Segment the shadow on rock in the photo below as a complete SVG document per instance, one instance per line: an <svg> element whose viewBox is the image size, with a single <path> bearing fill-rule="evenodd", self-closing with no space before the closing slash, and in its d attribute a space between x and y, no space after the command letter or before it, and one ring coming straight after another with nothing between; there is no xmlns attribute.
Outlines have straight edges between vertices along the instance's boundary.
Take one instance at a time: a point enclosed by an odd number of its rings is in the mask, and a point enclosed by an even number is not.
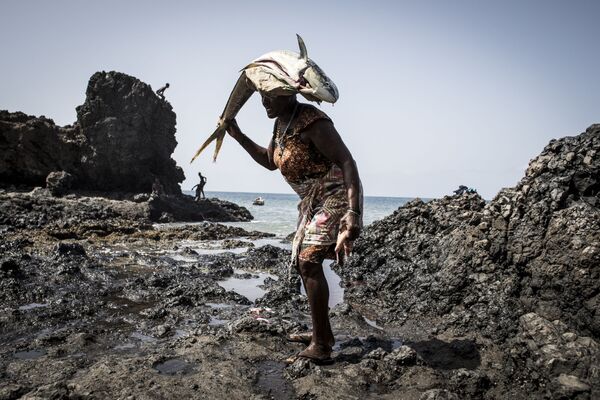
<svg viewBox="0 0 600 400"><path fill-rule="evenodd" d="M426 341L412 342L404 343L408 346L415 350L420 358L428 365L433 368L446 370L463 368L468 369L475 369L481 365L481 357L476 343L472 340L465 339L463 340L454 340L450 342L445 342L438 339L432 339Z"/></svg>

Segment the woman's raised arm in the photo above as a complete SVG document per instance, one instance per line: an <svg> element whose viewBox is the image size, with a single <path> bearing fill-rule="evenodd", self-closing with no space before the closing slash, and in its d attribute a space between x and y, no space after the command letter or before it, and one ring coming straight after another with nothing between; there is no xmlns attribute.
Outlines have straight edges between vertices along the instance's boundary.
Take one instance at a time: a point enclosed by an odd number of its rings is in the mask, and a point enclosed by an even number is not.
<svg viewBox="0 0 600 400"><path fill-rule="evenodd" d="M253 141L241 131L235 119L233 119L228 124L227 131L231 137L233 137L250 155L257 163L270 170L274 170L277 169L273 161L272 155L273 153L273 140L270 141L268 148L263 147L257 144Z"/></svg>

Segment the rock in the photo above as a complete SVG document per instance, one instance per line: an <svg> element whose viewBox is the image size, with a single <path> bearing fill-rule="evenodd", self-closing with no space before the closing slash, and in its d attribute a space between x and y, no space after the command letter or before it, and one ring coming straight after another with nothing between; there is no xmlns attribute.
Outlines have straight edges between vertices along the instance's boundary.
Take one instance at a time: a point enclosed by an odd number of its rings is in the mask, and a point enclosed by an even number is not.
<svg viewBox="0 0 600 400"><path fill-rule="evenodd" d="M392 363L396 365L406 366L415 365L417 360L417 354L415 350L407 346L403 345L394 350L389 354L385 355L385 360Z"/></svg>
<svg viewBox="0 0 600 400"><path fill-rule="evenodd" d="M308 375L312 373L315 368L318 368L313 363L308 360L303 358L299 358L294 362L290 365L284 369L284 374L288 380L293 380L298 379Z"/></svg>
<svg viewBox="0 0 600 400"><path fill-rule="evenodd" d="M71 255L82 256L86 257L86 252L82 245L78 243L60 242L56 246L56 252L58 256Z"/></svg>
<svg viewBox="0 0 600 400"><path fill-rule="evenodd" d="M82 188L109 191L138 192L151 192L153 182L158 178L166 194L180 194L179 183L183 181L184 175L171 156L177 144L175 137L176 117L169 102L162 101L155 95L151 87L135 78L120 72L96 72L89 80L84 104L76 108L77 112L77 123L89 147L81 150L85 156L82 161L81 169L85 177L82 184Z"/></svg>
<svg viewBox="0 0 600 400"><path fill-rule="evenodd" d="M56 172L51 172L46 178L46 186L54 196L60 196L66 193L70 190L73 183L73 176L67 172L63 171Z"/></svg>
<svg viewBox="0 0 600 400"><path fill-rule="evenodd" d="M165 195L161 196L151 196L148 201L149 212L150 220L158 222L189 221L213 221L218 222L251 221L253 217L246 208L227 201L221 200L215 198L202 200L198 202L194 201L192 197L183 195Z"/></svg>
<svg viewBox="0 0 600 400"><path fill-rule="evenodd" d="M13 259L5 259L1 261L0 266L0 271L5 274L8 275L15 275L19 273L20 273L20 269L19 265L17 261Z"/></svg>
<svg viewBox="0 0 600 400"><path fill-rule="evenodd" d="M600 171L600 125L592 125L583 134L551 141L538 156L531 161L524 177L515 187L503 189L488 204L476 193L448 196L425 203L417 199L408 203L389 216L366 227L355 243L354 254L342 268L334 265L346 289L344 299L387 326L410 327L418 326L420 331L457 337L474 336L477 343L490 340L502 348L507 358L508 384L519 381L535 396L543 396L547 386L562 374L573 375L586 384L586 377L597 373L600 331ZM480 361L478 357L462 360L474 367ZM461 350L453 348L447 352L457 358ZM589 383L593 390L600 390L600 381Z"/></svg>
<svg viewBox="0 0 600 400"><path fill-rule="evenodd" d="M379 347L377 349L373 350L364 356L364 358L370 359L379 360L383 359L387 354L387 352L383 349Z"/></svg>
<svg viewBox="0 0 600 400"><path fill-rule="evenodd" d="M454 371L450 379L450 384L452 387L454 392L460 394L462 398L482 398L484 394L490 386L490 380L484 372L462 368Z"/></svg>
<svg viewBox="0 0 600 400"><path fill-rule="evenodd" d="M150 198L150 194L146 193L139 193L135 195L134 194L133 200L134 202L139 203L145 202L149 200Z"/></svg>
<svg viewBox="0 0 600 400"><path fill-rule="evenodd" d="M172 328L170 325L164 324L160 325L155 328L155 333L156 337L163 338L171 334L172 332Z"/></svg>
<svg viewBox="0 0 600 400"><path fill-rule="evenodd" d="M459 400L460 397L453 393L447 390L441 389L430 389L423 393L419 398L419 400Z"/></svg>
<svg viewBox="0 0 600 400"><path fill-rule="evenodd" d="M184 178L183 172L171 157L177 143L175 139L175 115L169 103L159 99L148 85L129 75L113 71L96 73L89 79L85 102L77 108L77 122L73 125L58 128L50 118L29 116L19 112L0 111L0 134L4 139L0 145L0 182L20 185L43 186L47 176L55 171L62 171L72 175L72 188L108 192L114 191L129 192L151 192L153 182L158 178L166 194L181 194L179 184ZM52 177L48 187L56 184L62 187L68 184L65 180ZM64 189L57 187L58 193Z"/></svg>
<svg viewBox="0 0 600 400"><path fill-rule="evenodd" d="M590 386L582 381L576 376L564 374L560 374L554 383L558 390L559 394L565 397L570 397L575 394L590 391Z"/></svg>

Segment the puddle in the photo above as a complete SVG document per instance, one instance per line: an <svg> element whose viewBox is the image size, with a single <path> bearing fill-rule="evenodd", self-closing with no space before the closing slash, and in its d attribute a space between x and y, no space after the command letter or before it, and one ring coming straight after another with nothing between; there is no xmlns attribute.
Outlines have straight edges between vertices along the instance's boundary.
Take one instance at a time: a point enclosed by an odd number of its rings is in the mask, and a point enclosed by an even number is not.
<svg viewBox="0 0 600 400"><path fill-rule="evenodd" d="M257 364L257 369L259 373L258 380L256 384L259 390L267 395L268 398L277 399L289 399L296 398L294 390L289 381L284 378L283 373L286 364L277 361L265 360L267 361L262 361Z"/></svg>
<svg viewBox="0 0 600 400"><path fill-rule="evenodd" d="M329 300L328 304L331 309L338 304L343 302L344 293L344 289L340 285L341 278L331 269L331 265L333 262L333 260L325 260L323 264L323 269L325 277L326 277L329 289ZM302 283L301 288L301 294L306 295L306 291Z"/></svg>
<svg viewBox="0 0 600 400"><path fill-rule="evenodd" d="M42 349L35 349L33 350L24 351L16 352L14 353L14 357L18 359L25 360L32 360L37 359L45 355L46 355L46 351Z"/></svg>
<svg viewBox="0 0 600 400"><path fill-rule="evenodd" d="M127 343L125 344L116 346L112 349L119 350L127 350L132 349L136 347L134 343Z"/></svg>
<svg viewBox="0 0 600 400"><path fill-rule="evenodd" d="M257 275L259 277L246 279L235 277L235 276L225 279L227 280L216 282L227 291L233 291L247 298L252 302L261 297L266 293L266 290L259 288L264 282L267 277L277 280L278 277L267 273L257 272L250 272L243 270L233 270L237 274L242 274L249 273L253 275Z"/></svg>
<svg viewBox="0 0 600 400"><path fill-rule="evenodd" d="M208 324L210 326L220 326L225 324L230 321L227 319L221 319L213 316L212 315Z"/></svg>
<svg viewBox="0 0 600 400"><path fill-rule="evenodd" d="M290 244L292 243L281 243L281 238L259 238L261 239L257 239L250 241L255 244L255 248L258 248L266 245L270 245L287 250L291 250L292 245Z"/></svg>
<svg viewBox="0 0 600 400"><path fill-rule="evenodd" d="M214 303L206 302L205 305L214 309L221 309L232 308L233 306L229 304L221 303Z"/></svg>
<svg viewBox="0 0 600 400"><path fill-rule="evenodd" d="M180 262L192 263L198 261L197 258L192 257L180 254L174 254L169 256L172 260Z"/></svg>
<svg viewBox="0 0 600 400"><path fill-rule="evenodd" d="M30 304L19 306L18 310L24 311L39 308L47 307L51 304L47 303L30 303Z"/></svg>
<svg viewBox="0 0 600 400"><path fill-rule="evenodd" d="M172 359L156 364L152 367L157 370L159 373L168 375L183 374L190 373L193 369L193 364L183 360L179 359Z"/></svg>
<svg viewBox="0 0 600 400"><path fill-rule="evenodd" d="M383 331L384 329L376 323L376 321L370 319L364 316L363 317L364 321L369 325L376 329Z"/></svg>
<svg viewBox="0 0 600 400"><path fill-rule="evenodd" d="M186 331L181 329L177 329L176 328L175 333L172 338L175 339L177 339L190 336L189 332Z"/></svg>
<svg viewBox="0 0 600 400"><path fill-rule="evenodd" d="M143 343L152 343L157 341L158 339L155 338L151 336L145 335L139 332L135 332L130 335L130 337L140 340Z"/></svg>

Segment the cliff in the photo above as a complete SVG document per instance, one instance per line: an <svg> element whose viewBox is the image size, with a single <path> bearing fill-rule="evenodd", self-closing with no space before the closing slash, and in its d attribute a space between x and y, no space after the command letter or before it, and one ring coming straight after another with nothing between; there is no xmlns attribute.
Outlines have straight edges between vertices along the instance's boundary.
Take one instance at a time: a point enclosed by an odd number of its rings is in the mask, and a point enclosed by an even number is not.
<svg viewBox="0 0 600 400"><path fill-rule="evenodd" d="M183 181L184 175L171 156L177 144L175 137L176 116L168 102L160 99L152 90L150 86L131 76L114 71L94 73L88 84L85 103L77 108L77 120L72 126L58 127L50 118L29 116L20 112L0 111L0 183L22 186L44 186L48 175L53 172L64 171L72 176L71 189L107 192L150 192L155 179L159 179L166 194L180 194L179 183Z"/></svg>

